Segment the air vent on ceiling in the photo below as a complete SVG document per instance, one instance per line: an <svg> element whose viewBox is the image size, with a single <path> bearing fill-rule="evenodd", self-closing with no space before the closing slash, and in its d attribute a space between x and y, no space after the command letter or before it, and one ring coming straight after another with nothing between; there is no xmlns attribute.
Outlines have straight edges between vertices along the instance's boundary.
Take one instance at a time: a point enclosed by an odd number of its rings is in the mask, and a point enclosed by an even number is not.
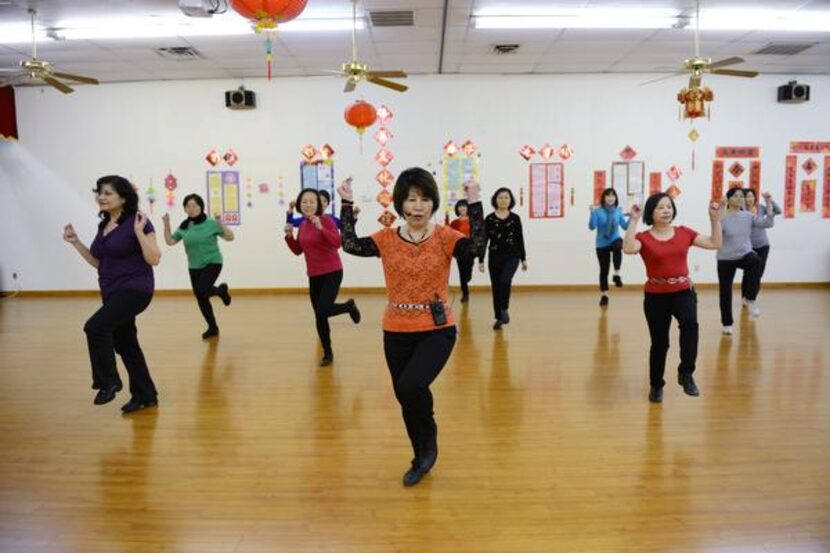
<svg viewBox="0 0 830 553"><path fill-rule="evenodd" d="M498 55L513 54L517 53L520 47L520 44L494 44L492 47L492 52Z"/></svg>
<svg viewBox="0 0 830 553"><path fill-rule="evenodd" d="M414 12L411 10L399 10L397 11L370 11L369 14L372 26L375 27L389 27L414 26Z"/></svg>
<svg viewBox="0 0 830 553"><path fill-rule="evenodd" d="M789 56L798 54L814 46L817 43L771 43L758 50L750 53L753 55L784 55Z"/></svg>
<svg viewBox="0 0 830 553"><path fill-rule="evenodd" d="M156 51L160 56L168 60L183 61L203 59L204 57L199 51L192 47L180 47L167 47L157 48Z"/></svg>

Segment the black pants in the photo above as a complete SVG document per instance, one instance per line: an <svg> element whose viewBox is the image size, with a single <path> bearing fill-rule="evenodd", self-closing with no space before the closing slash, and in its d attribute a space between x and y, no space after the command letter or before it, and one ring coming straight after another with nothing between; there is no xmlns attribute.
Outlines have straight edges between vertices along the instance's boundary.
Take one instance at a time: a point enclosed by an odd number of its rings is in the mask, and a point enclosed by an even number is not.
<svg viewBox="0 0 830 553"><path fill-rule="evenodd" d="M193 291L198 303L199 308L210 329L215 329L217 326L213 310L210 301L210 297L215 296L219 296L219 290L214 285L222 269L223 264L210 264L200 269L189 269L191 283Z"/></svg>
<svg viewBox="0 0 830 553"><path fill-rule="evenodd" d="M758 288L760 293L760 281L764 273L770 248L769 246L762 246L764 247L756 248L753 250L760 258L762 262L760 270ZM744 270L741 287L743 299L747 297L747 291L749 287L749 278L748 273Z"/></svg>
<svg viewBox="0 0 830 553"><path fill-rule="evenodd" d="M331 273L309 277L309 291L311 303L315 314L317 331L325 354L330 355L332 351L328 318L349 312L350 306L344 303L335 303L343 276L342 269Z"/></svg>
<svg viewBox="0 0 830 553"><path fill-rule="evenodd" d="M473 268L475 260L471 258L457 258L457 264L459 272L461 290L463 295L469 295L469 290L468 283L471 281L472 277Z"/></svg>
<svg viewBox="0 0 830 553"><path fill-rule="evenodd" d="M672 316L678 320L680 340L680 363L678 369L679 375L690 375L694 373L697 355L699 335L697 317L697 298L695 290L689 289L683 291L663 294L645 293L644 310L651 339L651 345L649 358L650 386L662 388L665 383L664 378L666 358L669 347L669 334Z"/></svg>
<svg viewBox="0 0 830 553"><path fill-rule="evenodd" d="M600 272L599 276L600 288L603 293L609 290L608 277L612 253L613 255L613 262L615 270L620 271L622 260L622 239L618 239L609 246L602 248L596 248L596 252L600 267Z"/></svg>
<svg viewBox="0 0 830 553"><path fill-rule="evenodd" d="M457 331L454 326L431 331L417 332L392 332L384 331L384 351L396 398L401 406L404 422L416 459L420 459L426 444L437 439L437 426L434 419L433 404L433 397L429 387L441 371L449 358L455 344Z"/></svg>
<svg viewBox="0 0 830 553"><path fill-rule="evenodd" d="M732 306L732 286L737 268L743 269L746 280L746 287L743 292L748 300L753 301L757 298L760 285L760 278L763 264L761 258L754 251L737 260L718 260L717 264L719 284L721 321L723 326L729 326L733 325Z"/></svg>
<svg viewBox="0 0 830 553"><path fill-rule="evenodd" d="M517 257L501 257L490 255L488 265L490 276L493 301L494 315L494 319L500 319L503 311L509 309L512 280L518 268L520 261Z"/></svg>
<svg viewBox="0 0 830 553"><path fill-rule="evenodd" d="M102 389L113 387L121 382L116 367L115 353L119 353L129 375L130 392L133 398L144 401L156 399L157 393L137 338L137 329L135 323L135 317L146 309L150 303L153 295L137 291L123 290L112 294L103 302L103 306L90 317L84 327L87 339L92 370L93 384Z"/></svg>

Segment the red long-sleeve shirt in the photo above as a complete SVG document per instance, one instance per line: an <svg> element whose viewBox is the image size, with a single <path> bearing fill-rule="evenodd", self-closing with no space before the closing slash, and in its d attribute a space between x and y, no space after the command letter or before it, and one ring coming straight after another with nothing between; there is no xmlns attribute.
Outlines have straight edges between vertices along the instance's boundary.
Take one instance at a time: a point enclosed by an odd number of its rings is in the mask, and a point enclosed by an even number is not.
<svg viewBox="0 0 830 553"><path fill-rule="evenodd" d="M297 255L305 254L305 258L307 269L307 275L311 277L334 272L342 269L342 264L338 252L341 245L341 238L335 223L330 217L322 216L320 220L322 224L322 229L318 229L307 219L300 224L296 238L292 235L286 235L285 240L291 251Z"/></svg>

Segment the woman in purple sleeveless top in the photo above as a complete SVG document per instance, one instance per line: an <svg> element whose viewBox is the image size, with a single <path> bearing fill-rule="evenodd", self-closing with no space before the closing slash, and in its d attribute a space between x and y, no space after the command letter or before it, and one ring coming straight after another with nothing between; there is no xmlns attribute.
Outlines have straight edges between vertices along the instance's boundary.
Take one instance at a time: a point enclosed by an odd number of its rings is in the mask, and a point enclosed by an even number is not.
<svg viewBox="0 0 830 553"><path fill-rule="evenodd" d="M150 303L154 290L153 266L158 265L161 255L153 226L144 214L138 212L138 195L128 180L115 175L98 178L95 191L100 209L99 216L101 220L96 236L89 249L82 243L71 224L65 226L63 238L72 245L89 264L97 269L103 304L84 325L92 368L93 388L98 390L93 404L100 405L110 402L123 387L116 368L115 353L119 354L128 372L131 398L121 409L125 414L158 404L157 392L138 341L135 317L146 309Z"/></svg>

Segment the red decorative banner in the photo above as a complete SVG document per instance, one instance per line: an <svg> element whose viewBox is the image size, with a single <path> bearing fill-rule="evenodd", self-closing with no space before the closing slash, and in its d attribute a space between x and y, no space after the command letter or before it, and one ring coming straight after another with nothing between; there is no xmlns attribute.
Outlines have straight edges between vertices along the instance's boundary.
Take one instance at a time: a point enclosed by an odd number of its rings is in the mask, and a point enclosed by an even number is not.
<svg viewBox="0 0 830 553"><path fill-rule="evenodd" d="M600 205L602 191L606 188L606 171L602 170L595 170L594 173L594 192L593 205Z"/></svg>
<svg viewBox="0 0 830 553"><path fill-rule="evenodd" d="M823 196L822 194L822 218L830 218L830 156L825 156L824 159Z"/></svg>
<svg viewBox="0 0 830 553"><path fill-rule="evenodd" d="M803 212L815 212L816 208L816 195L817 181L814 179L804 179L801 184L801 201L800 210Z"/></svg>
<svg viewBox="0 0 830 553"><path fill-rule="evenodd" d="M719 203L722 199L723 195L724 164L724 161L715 159L713 162L712 176L711 201Z"/></svg>
<svg viewBox="0 0 830 553"><path fill-rule="evenodd" d="M797 161L797 156L793 155L786 156L785 177L784 208L784 218L794 218L795 214L795 205Z"/></svg>
<svg viewBox="0 0 830 553"><path fill-rule="evenodd" d="M830 154L830 142L820 142L798 141L790 141L790 153L807 153L826 154Z"/></svg>
<svg viewBox="0 0 830 553"><path fill-rule="evenodd" d="M755 198L760 198L761 176L761 164L760 160L752 160L750 163L749 186L755 193Z"/></svg>
<svg viewBox="0 0 830 553"><path fill-rule="evenodd" d="M729 183L728 189L731 190L736 188L740 188L739 189L744 187L744 182L741 180L730 180Z"/></svg>
<svg viewBox="0 0 830 553"><path fill-rule="evenodd" d="M760 147L721 146L716 148L716 152L715 157L720 158L760 158Z"/></svg>
<svg viewBox="0 0 830 553"><path fill-rule="evenodd" d="M649 195L653 195L662 191L662 176L660 172L650 172L649 179Z"/></svg>
<svg viewBox="0 0 830 553"><path fill-rule="evenodd" d="M10 86L0 87L0 140L16 140L18 137L18 131L16 117L16 109L14 88Z"/></svg>

